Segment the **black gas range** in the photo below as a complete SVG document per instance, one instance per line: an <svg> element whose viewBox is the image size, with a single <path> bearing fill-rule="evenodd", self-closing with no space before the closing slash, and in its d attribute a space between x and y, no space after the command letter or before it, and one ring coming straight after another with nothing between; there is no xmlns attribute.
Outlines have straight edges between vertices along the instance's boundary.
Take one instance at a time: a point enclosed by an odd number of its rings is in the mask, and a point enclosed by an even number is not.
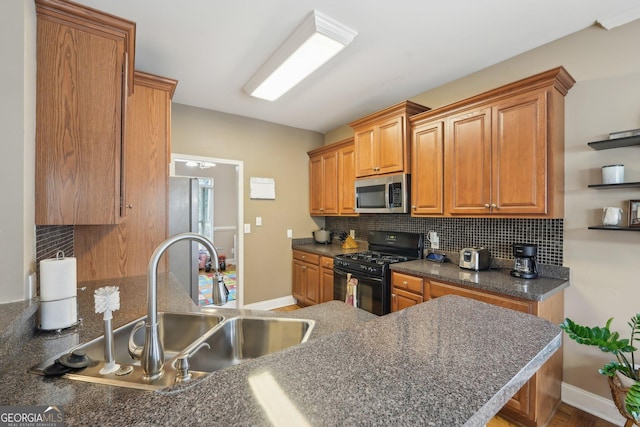
<svg viewBox="0 0 640 427"><path fill-rule="evenodd" d="M379 231L369 231L367 236L368 250L362 252L338 255L334 257L334 299L345 301L349 279L357 281L355 305L361 308L378 315L388 314L390 310L391 288L391 273L389 265L393 263L402 262L421 258L424 250L424 240L422 234L416 233Z"/></svg>

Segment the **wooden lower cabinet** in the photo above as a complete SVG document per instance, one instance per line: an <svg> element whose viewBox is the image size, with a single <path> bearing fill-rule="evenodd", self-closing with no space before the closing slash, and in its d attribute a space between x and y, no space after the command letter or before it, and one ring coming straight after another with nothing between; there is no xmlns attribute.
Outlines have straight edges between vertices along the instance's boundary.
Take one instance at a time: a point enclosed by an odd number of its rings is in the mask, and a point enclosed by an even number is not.
<svg viewBox="0 0 640 427"><path fill-rule="evenodd" d="M562 377L562 346L540 369L512 398L502 409L500 414L525 426L545 426L560 402L560 396ZM561 323L564 316L564 292L559 292L543 301L534 301L521 299L468 288L463 286L430 280L427 286L430 298L435 298L446 295L454 294L545 318L555 324Z"/></svg>
<svg viewBox="0 0 640 427"><path fill-rule="evenodd" d="M293 250L293 262L292 293L294 297L300 305L311 305L319 303L321 298L319 255L297 250Z"/></svg>
<svg viewBox="0 0 640 427"><path fill-rule="evenodd" d="M391 311L393 312L402 310L402 309L416 305L424 301L424 286L422 278L395 272L392 272L391 287Z"/></svg>
<svg viewBox="0 0 640 427"><path fill-rule="evenodd" d="M334 285L333 262L333 258L322 256L320 262L321 266L320 289L320 302L326 302L334 300Z"/></svg>

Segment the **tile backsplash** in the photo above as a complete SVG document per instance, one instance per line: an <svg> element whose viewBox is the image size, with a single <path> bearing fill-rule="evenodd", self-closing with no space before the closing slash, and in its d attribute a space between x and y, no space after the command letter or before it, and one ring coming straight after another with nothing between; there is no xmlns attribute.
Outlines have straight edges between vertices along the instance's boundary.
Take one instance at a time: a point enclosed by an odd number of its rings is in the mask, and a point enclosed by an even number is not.
<svg viewBox="0 0 640 427"><path fill-rule="evenodd" d="M404 214L368 214L357 217L326 217L325 228L337 234L342 231L355 230L356 239L366 240L367 230L401 231L425 234L425 247L429 248L429 244L426 239L429 231L436 231L439 237L440 251L457 252L464 247L483 246L490 250L492 257L507 259L513 259L512 247L513 243L526 243L538 245L537 263L559 266L563 266L563 219L458 218L419 218Z"/></svg>
<svg viewBox="0 0 640 427"><path fill-rule="evenodd" d="M58 251L62 250L66 257L74 257L74 226L70 225L58 226L47 225L43 226L36 226L36 269L39 278L39 266L42 259L55 258Z"/></svg>

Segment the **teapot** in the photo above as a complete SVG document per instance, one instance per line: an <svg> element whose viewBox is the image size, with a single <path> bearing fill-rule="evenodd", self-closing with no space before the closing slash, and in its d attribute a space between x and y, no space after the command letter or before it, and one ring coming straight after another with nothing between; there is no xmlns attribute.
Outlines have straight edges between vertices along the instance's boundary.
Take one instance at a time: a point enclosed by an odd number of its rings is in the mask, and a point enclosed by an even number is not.
<svg viewBox="0 0 640 427"><path fill-rule="evenodd" d="M616 226L620 224L621 219L623 210L617 207L603 207L602 221L603 225L608 226Z"/></svg>

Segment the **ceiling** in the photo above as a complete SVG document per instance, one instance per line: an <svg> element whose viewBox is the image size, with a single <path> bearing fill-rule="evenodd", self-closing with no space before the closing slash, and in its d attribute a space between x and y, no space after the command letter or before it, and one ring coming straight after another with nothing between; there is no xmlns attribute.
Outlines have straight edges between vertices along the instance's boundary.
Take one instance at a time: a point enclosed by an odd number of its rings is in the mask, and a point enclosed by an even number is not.
<svg viewBox="0 0 640 427"><path fill-rule="evenodd" d="M640 0L397 0L393 1L343 0L74 0L80 3L136 22L136 69L177 79L179 83L174 98L174 102L263 120L323 133L382 108L386 107L592 25L600 20L605 26L640 18ZM314 8L358 32L353 43L304 81L274 102L252 98L241 89L247 81Z"/></svg>

